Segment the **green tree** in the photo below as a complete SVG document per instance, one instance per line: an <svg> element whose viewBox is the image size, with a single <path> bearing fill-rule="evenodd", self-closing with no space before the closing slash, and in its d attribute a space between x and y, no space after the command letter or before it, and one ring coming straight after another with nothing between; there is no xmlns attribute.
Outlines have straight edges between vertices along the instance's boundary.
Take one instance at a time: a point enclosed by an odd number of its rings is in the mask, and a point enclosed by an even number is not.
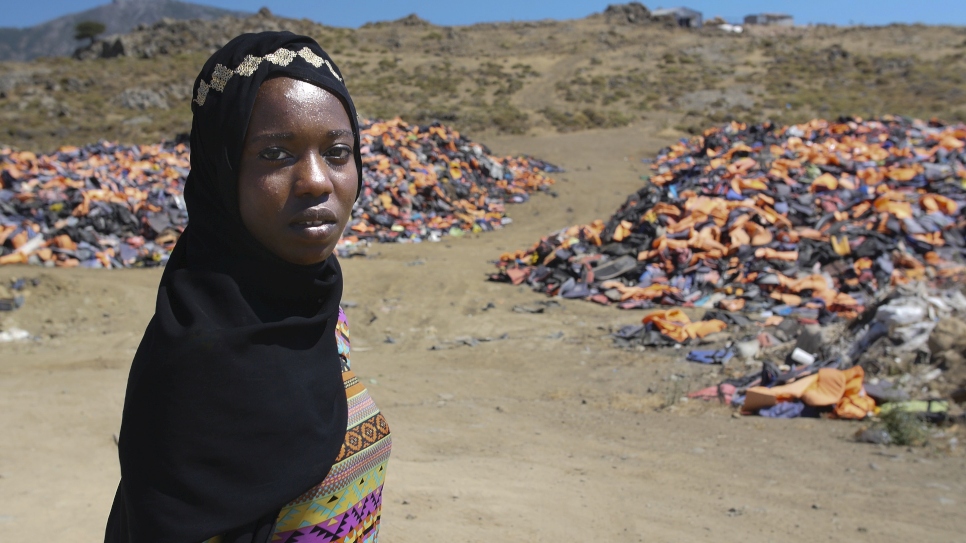
<svg viewBox="0 0 966 543"><path fill-rule="evenodd" d="M90 39L92 44L96 36L104 32L106 28L104 24L97 21L81 21L75 27L75 39L79 40Z"/></svg>

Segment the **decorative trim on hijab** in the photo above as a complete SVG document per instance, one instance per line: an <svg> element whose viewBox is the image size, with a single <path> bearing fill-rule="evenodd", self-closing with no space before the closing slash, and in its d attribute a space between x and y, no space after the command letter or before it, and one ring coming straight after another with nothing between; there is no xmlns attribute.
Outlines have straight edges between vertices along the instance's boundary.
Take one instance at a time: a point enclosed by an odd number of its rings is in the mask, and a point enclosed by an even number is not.
<svg viewBox="0 0 966 543"><path fill-rule="evenodd" d="M260 57L249 55L245 57L234 71L222 64L217 64L213 71L210 82L201 81L194 102L200 106L204 105L210 90L222 92L233 75L237 74L244 77L249 77L255 73L262 61L267 61L278 66L284 67L289 65L296 57L300 57L316 68L320 68L324 64L335 78L342 83L342 78L333 67L329 61L316 54L309 47L304 47L296 53L283 47L270 54Z"/></svg>

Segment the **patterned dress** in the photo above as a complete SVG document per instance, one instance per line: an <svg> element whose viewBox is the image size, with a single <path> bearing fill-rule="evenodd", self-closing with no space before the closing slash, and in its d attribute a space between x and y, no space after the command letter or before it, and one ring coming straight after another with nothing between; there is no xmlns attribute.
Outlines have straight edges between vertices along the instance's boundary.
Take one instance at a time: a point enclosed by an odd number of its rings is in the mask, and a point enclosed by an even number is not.
<svg viewBox="0 0 966 543"><path fill-rule="evenodd" d="M281 509L271 542L283 543L376 543L379 531L383 486L391 445L390 431L388 425L366 390L350 368L348 324L344 312L340 309L336 334L348 404L348 419L346 435L341 451L325 479L320 483ZM221 537L211 538L207 543L220 543Z"/></svg>

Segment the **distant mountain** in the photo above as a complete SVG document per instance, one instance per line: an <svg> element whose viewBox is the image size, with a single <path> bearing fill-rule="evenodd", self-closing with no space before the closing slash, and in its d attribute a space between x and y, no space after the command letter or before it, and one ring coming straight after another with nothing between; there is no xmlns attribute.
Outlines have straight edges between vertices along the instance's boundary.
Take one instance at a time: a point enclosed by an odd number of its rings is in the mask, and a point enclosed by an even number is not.
<svg viewBox="0 0 966 543"><path fill-rule="evenodd" d="M0 28L0 60L28 60L39 57L68 56L78 47L86 43L74 39L74 27L80 21L97 21L107 26L104 35L120 34L130 32L140 24L152 24L164 18L179 20L196 19L214 19L227 15L250 15L243 12L232 11L173 0L113 0L112 2L89 10L67 15L29 28Z"/></svg>

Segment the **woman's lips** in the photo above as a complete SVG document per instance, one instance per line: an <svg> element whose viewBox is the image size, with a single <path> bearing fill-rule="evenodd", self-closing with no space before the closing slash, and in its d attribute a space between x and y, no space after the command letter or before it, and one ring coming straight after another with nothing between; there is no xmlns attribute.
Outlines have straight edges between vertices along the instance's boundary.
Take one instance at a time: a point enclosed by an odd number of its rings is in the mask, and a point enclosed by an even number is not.
<svg viewBox="0 0 966 543"><path fill-rule="evenodd" d="M301 227L316 227L321 226L327 224L332 224L331 222L323 221L301 221L296 223L296 226Z"/></svg>
<svg viewBox="0 0 966 543"><path fill-rule="evenodd" d="M315 207L304 210L293 217L291 224L313 224L338 223L338 218L334 212L324 207Z"/></svg>
<svg viewBox="0 0 966 543"><path fill-rule="evenodd" d="M329 238L335 231L338 223L336 215L330 210L323 208L312 208L300 213L290 222L289 227L294 230L301 236L305 236L311 238L320 240Z"/></svg>
<svg viewBox="0 0 966 543"><path fill-rule="evenodd" d="M313 222L301 222L289 224L289 228L301 237L305 237L310 239L319 241L328 240L335 232L337 228L337 223L331 222L311 221Z"/></svg>

